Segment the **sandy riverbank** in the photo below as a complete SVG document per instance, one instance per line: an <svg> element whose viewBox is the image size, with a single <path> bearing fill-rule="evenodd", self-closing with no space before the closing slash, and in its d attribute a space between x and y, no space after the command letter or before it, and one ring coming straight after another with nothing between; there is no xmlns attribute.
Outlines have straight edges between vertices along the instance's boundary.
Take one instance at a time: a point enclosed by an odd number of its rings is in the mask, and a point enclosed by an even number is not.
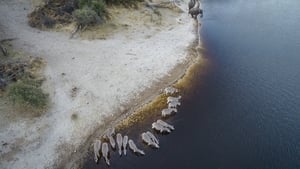
<svg viewBox="0 0 300 169"><path fill-rule="evenodd" d="M93 40L69 39L69 33L39 31L28 26L26 17L32 6L28 0L0 1L0 12L1 38L18 38L12 43L16 48L30 53L35 56L42 56L48 63L45 71L46 81L43 88L50 94L52 100L51 109L43 116L33 119L4 116L10 112L1 112L3 116L2 121L7 120L11 122L0 126L0 133L1 143L9 143L1 146L0 153L1 159L0 168L53 168L65 159L74 154L96 129L98 134L111 124L123 114L132 111L158 94L160 90L169 85L182 75L191 61L188 55L188 48L195 39L195 21L185 13L164 12L167 16L161 25L147 24L148 21L136 19L134 12L122 13L116 18L130 26L126 30L117 32L104 40ZM186 3L181 5L186 8Z"/></svg>

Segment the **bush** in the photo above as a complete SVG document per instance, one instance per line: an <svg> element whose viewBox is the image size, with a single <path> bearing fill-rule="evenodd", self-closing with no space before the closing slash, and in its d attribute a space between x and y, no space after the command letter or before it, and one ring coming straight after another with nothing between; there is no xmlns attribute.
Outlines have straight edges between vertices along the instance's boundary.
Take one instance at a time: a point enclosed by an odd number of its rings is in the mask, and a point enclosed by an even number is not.
<svg viewBox="0 0 300 169"><path fill-rule="evenodd" d="M13 101L16 104L27 107L37 109L41 109L46 108L46 107L48 103L48 94L45 94L42 90L42 89L38 87L35 83L24 83L23 81L19 81L19 82L12 84L8 86L8 95L9 99Z"/></svg>
<svg viewBox="0 0 300 169"><path fill-rule="evenodd" d="M51 28L54 27L55 23L56 25L56 21L50 17L46 16L43 16L41 19L42 26L43 25L47 27L47 28Z"/></svg>
<svg viewBox="0 0 300 169"><path fill-rule="evenodd" d="M89 25L94 24L100 21L100 18L99 17L95 11L88 7L83 7L85 8L75 10L73 13L73 15L76 20L78 24L83 25Z"/></svg>
<svg viewBox="0 0 300 169"><path fill-rule="evenodd" d="M71 14L72 12L75 8L76 7L75 0L49 0L49 2L45 4L45 5L35 9L33 12L28 15L28 22L30 26L35 27L40 29L47 28L52 28L57 24L66 24L71 23L73 18Z"/></svg>
<svg viewBox="0 0 300 169"><path fill-rule="evenodd" d="M103 19L106 17L107 17L106 3L102 0L79 0L78 4L79 8L79 9L83 9L88 7L91 10L95 11L100 18Z"/></svg>
<svg viewBox="0 0 300 169"><path fill-rule="evenodd" d="M128 7L134 5L136 5L137 2L141 2L145 0L104 0L106 4L111 5L123 5Z"/></svg>
<svg viewBox="0 0 300 169"><path fill-rule="evenodd" d="M106 17L107 13L106 9L106 5L104 1L102 0L95 0L91 1L90 7L97 13L99 17L103 18Z"/></svg>

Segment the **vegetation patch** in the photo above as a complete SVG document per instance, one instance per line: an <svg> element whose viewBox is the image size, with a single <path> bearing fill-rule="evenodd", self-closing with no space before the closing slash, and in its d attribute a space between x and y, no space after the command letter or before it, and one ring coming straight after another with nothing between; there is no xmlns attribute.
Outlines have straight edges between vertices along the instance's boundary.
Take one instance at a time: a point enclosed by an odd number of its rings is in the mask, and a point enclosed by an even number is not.
<svg viewBox="0 0 300 169"><path fill-rule="evenodd" d="M0 99L8 98L11 102L14 107L23 111L27 110L31 112L39 112L43 111L47 108L48 104L49 97L41 88L44 78L40 75L42 66L43 67L44 63L43 59L29 56L23 53L14 51L11 45L1 43L3 47L4 45L8 51L7 55L0 55Z"/></svg>
<svg viewBox="0 0 300 169"><path fill-rule="evenodd" d="M77 23L77 24L82 25L90 25L98 23L100 23L102 19L99 16L94 10L91 10L91 8L86 6L87 7L81 8L83 9L78 9L74 11L73 15Z"/></svg>
<svg viewBox="0 0 300 169"><path fill-rule="evenodd" d="M13 103L26 108L35 109L41 110L46 108L48 101L48 94L45 94L37 83L33 81L19 81L17 82L9 85L8 88L8 96L9 98Z"/></svg>
<svg viewBox="0 0 300 169"><path fill-rule="evenodd" d="M44 5L40 7L37 7L33 12L28 15L29 21L28 21L30 26L35 27L40 29L49 28L53 28L55 25L60 24L68 24L72 22L73 18L72 13L76 7L75 5L75 1L73 0L50 0L49 2Z"/></svg>
<svg viewBox="0 0 300 169"><path fill-rule="evenodd" d="M28 15L29 21L28 21L30 26L35 27L41 29L48 28L52 28L59 24L65 25L74 22L74 21L80 26L92 25L102 23L109 18L109 14L106 6L118 5L122 5L126 7L137 7L136 3L144 0L48 0L47 3L40 7L37 7L33 12Z"/></svg>

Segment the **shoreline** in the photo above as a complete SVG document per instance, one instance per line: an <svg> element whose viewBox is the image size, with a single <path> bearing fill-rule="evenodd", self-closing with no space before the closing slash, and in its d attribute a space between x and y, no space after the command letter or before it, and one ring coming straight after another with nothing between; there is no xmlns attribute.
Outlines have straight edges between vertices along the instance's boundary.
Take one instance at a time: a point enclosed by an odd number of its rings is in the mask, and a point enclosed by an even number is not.
<svg viewBox="0 0 300 169"><path fill-rule="evenodd" d="M52 108L47 114L35 119L22 119L8 126L9 130L5 128L0 128L0 136L4 138L4 142L11 142L0 156L6 159L1 166L15 168L43 168L47 167L59 168L62 163L70 168L75 160L82 158L82 152L77 150L88 149L89 144L83 145L96 136L100 135L105 129L131 114L151 101L159 94L161 90L182 78L188 68L194 61L193 57L188 55L192 46L196 44L195 35L195 22L184 13L178 14L175 21L173 14L169 16L168 25L164 25L148 30L146 26L122 35L122 31L109 39L92 41L82 40L69 40L65 33L40 31L30 28L24 19L28 11L22 10L24 5L29 9L30 3L24 2L20 3L13 1L11 2L1 2L0 8L3 13L7 13L11 20L4 15L0 18L0 23L5 24L3 28L7 36L15 35L19 39L13 43L15 47L37 56L41 56L48 62L45 72L47 81L44 87L53 99ZM75 97L70 97L70 90L77 86L79 90ZM110 50L112 44L119 47L118 51ZM79 118L74 120L71 118L74 114ZM15 139L22 139L22 142L15 142ZM67 76L62 76L63 72ZM15 150L10 147L15 146ZM19 133L14 135L10 133ZM22 130L27 127L26 131Z"/></svg>
<svg viewBox="0 0 300 169"><path fill-rule="evenodd" d="M83 143L79 149L75 150L80 152L80 155L72 154L72 157L64 160L66 161L60 162L64 165L56 167L59 168L63 167L70 168L75 168L82 165L85 159L85 155L90 151L90 148L94 139L101 137L108 128L112 127L116 127L122 123L122 121L128 119L126 118L131 118L132 115L136 113L140 114L143 109L156 100L162 93L163 89L169 86L178 85L186 76L190 76L187 74L190 73L190 69L201 64L202 64L199 57L202 57L193 55L188 57L188 61L185 63L178 63L178 65L174 67L172 71L176 70L176 72L169 76L163 78L156 83L158 84L154 84L141 93L141 95L145 94L146 95L142 98L135 99L131 101L125 107L132 107L124 111L127 113L120 112L115 114L111 117L103 121L106 121L94 131L95 132L88 137L84 145ZM198 46L195 41L189 46L194 47ZM193 53L190 50L189 53ZM128 126L124 127L127 128ZM124 130L124 128L121 129Z"/></svg>
<svg viewBox="0 0 300 169"><path fill-rule="evenodd" d="M64 159L67 160L60 163L64 164L56 168L66 167L67 168L75 168L82 165L84 161L90 150L92 143L95 138L100 138L104 133L106 129L113 127L119 130L118 126L122 125L122 121L127 120L125 119L130 119L132 115L137 114L139 115L144 113L146 113L142 111L147 108L151 104L157 100L163 93L163 89L170 86L175 86L183 90L183 88L188 86L180 86L184 83L192 80L188 79L192 76L193 69L199 69L199 65L205 64L202 57L199 53L197 47L201 46L197 37L189 46L187 61L184 63L178 63L178 65L173 68L170 72L176 72L174 73L170 73L171 75L164 77L151 87L140 93L145 97L132 100L127 106L131 108L125 111L116 113L111 117L105 120L105 122L95 130L95 132L89 136L86 141L77 151L82 153L79 155L72 154L74 155L68 159ZM121 128L121 130L127 129L125 128L129 128L132 126L127 126ZM194 26L197 28L198 30L198 26ZM104 129L100 129L104 126ZM67 167L66 166L66 161L67 163ZM194 48L195 50L191 49Z"/></svg>

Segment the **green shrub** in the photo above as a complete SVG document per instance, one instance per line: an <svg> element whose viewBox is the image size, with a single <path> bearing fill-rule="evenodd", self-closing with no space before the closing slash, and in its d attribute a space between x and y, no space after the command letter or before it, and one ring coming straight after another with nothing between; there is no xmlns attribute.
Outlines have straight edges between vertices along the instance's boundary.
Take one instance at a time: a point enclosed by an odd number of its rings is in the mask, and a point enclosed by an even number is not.
<svg viewBox="0 0 300 169"><path fill-rule="evenodd" d="M78 5L79 9L81 9L89 3L89 0L78 0Z"/></svg>
<svg viewBox="0 0 300 169"><path fill-rule="evenodd" d="M40 88L34 83L25 83L22 81L18 81L20 82L14 83L8 86L8 95L9 99L13 101L13 103L23 106L36 109L41 109L46 108L46 107L48 103L48 98L49 96L43 92L41 88Z"/></svg>
<svg viewBox="0 0 300 169"><path fill-rule="evenodd" d="M90 25L101 22L110 17L107 11L107 4L110 5L123 5L128 7L135 6L137 2L140 2L145 0L78 0L76 4L79 9L77 9L73 12L73 16L79 25Z"/></svg>
<svg viewBox="0 0 300 169"><path fill-rule="evenodd" d="M99 17L95 11L88 7L83 7L85 8L75 10L73 13L73 15L76 20L78 24L83 25L91 25L96 23L99 22L100 18Z"/></svg>
<svg viewBox="0 0 300 169"><path fill-rule="evenodd" d="M90 6L98 15L98 16L102 18L106 17L107 13L106 9L106 5L104 1L102 0L92 0Z"/></svg>
<svg viewBox="0 0 300 169"><path fill-rule="evenodd" d="M87 7L92 10L96 12L99 17L103 19L103 18L107 16L106 3L102 0L79 0L78 5L80 10L81 9L85 8Z"/></svg>

